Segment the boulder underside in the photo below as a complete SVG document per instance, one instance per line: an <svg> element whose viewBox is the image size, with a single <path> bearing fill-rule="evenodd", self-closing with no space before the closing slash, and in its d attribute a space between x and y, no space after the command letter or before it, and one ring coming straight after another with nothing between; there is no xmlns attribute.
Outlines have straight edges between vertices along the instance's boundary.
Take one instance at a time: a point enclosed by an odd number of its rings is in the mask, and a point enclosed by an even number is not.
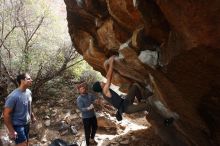
<svg viewBox="0 0 220 146"><path fill-rule="evenodd" d="M220 94L220 19L220 1L216 0L210 1L198 1L174 0L170 1L164 0L64 0L66 4L69 33L75 48L94 69L106 75L103 64L110 56L115 55L117 56L114 67L113 83L119 86L122 91L126 91L128 86L133 82L137 82L143 85L149 84L152 86L155 96L163 102L171 111L175 112L179 115L179 119L172 125L167 127L163 123L162 117L154 110L146 117L157 130L161 138L171 145L191 145L208 146L220 145L220 115L220 104L219 100ZM150 80L149 76L153 77Z"/></svg>

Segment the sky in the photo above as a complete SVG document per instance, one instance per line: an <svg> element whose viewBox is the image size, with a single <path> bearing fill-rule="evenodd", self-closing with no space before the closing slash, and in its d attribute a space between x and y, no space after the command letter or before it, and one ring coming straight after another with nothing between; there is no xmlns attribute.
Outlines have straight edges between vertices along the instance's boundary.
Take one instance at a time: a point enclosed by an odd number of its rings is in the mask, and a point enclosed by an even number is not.
<svg viewBox="0 0 220 146"><path fill-rule="evenodd" d="M53 9L53 10L58 16L63 17L64 20L65 18L65 20L62 21L66 21L66 5L65 6L64 0L47 0L50 5Z"/></svg>
<svg viewBox="0 0 220 146"><path fill-rule="evenodd" d="M70 38L68 30L66 15L67 15L66 12L66 6L64 2L64 0L46 0L52 12L56 17L57 15L57 21L60 21L56 24L61 24L61 26L59 26L60 30L59 31L61 30L65 35L64 36L66 41L67 39L70 40Z"/></svg>

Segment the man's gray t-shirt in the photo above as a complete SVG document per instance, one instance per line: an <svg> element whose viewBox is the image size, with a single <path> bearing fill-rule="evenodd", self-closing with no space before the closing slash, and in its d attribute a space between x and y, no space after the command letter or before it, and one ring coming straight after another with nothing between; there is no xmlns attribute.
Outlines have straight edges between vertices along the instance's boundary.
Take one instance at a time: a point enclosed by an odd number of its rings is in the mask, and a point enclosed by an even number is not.
<svg viewBox="0 0 220 146"><path fill-rule="evenodd" d="M18 88L17 88L9 94L6 100L5 107L13 109L12 114L11 112L11 116L12 124L15 125L25 125L29 123L31 118L31 104L32 100L31 91L28 89L27 89L24 91L22 91Z"/></svg>

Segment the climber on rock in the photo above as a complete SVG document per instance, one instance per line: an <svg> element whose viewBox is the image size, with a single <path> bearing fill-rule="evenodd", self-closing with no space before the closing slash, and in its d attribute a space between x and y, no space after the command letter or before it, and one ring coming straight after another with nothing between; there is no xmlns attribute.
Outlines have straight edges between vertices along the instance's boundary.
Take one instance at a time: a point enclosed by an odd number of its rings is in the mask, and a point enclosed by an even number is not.
<svg viewBox="0 0 220 146"><path fill-rule="evenodd" d="M103 96L105 100L106 100L114 106L118 110L116 114L116 117L118 121L122 120L122 113L126 113L129 114L141 111L145 111L148 108L144 102L140 102L143 99L142 90L141 86L137 83L132 84L129 89L127 94L124 99L114 91L110 88L113 72L113 68L115 56L111 56L108 61L108 65L106 64L104 64L104 66L107 72L106 76L107 80L106 83L97 81L97 82L94 83L92 88L95 92L99 92L102 93ZM151 93L146 87L145 89L145 99L152 95L152 91ZM133 104L135 97L136 97L139 102L140 103L136 105Z"/></svg>
<svg viewBox="0 0 220 146"><path fill-rule="evenodd" d="M104 66L106 71L107 71L106 77L107 79L106 83L98 81L94 83L92 88L95 92L99 92L103 94L104 99L108 101L110 103L118 110L116 114L116 117L118 121L122 120L122 114L124 113L131 114L136 112L145 111L152 112L147 110L151 109L159 113L164 120L163 122L165 126L167 126L171 125L174 121L174 120L179 118L177 114L173 112L170 111L159 99L155 97L151 91L153 90L150 88L143 87L137 83L133 83L128 90L128 94L123 98L110 88L113 72L113 68L115 56L113 56L109 58L108 62L105 62ZM139 104L134 105L133 103L135 99L135 97L136 97L139 103Z"/></svg>

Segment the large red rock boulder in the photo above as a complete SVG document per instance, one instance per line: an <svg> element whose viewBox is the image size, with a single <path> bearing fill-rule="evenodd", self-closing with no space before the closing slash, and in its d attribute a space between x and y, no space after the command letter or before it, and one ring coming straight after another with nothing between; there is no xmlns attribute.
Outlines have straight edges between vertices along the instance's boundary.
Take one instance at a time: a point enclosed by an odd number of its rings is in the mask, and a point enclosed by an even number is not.
<svg viewBox="0 0 220 146"><path fill-rule="evenodd" d="M220 110L220 56L220 1L216 0L209 1L163 0L64 0L66 4L69 31L73 44L76 49L93 68L105 75L103 64L110 56L114 55L118 56L115 61L113 83L120 86L120 89L125 91L129 84L133 82L138 82L143 85L148 83L152 86L155 96L171 110L175 112L179 115L179 119L172 125L168 127L164 126L162 118L155 110L149 114L148 119L158 132L162 139L172 145L196 145L203 146L220 145L220 120L219 116Z"/></svg>

